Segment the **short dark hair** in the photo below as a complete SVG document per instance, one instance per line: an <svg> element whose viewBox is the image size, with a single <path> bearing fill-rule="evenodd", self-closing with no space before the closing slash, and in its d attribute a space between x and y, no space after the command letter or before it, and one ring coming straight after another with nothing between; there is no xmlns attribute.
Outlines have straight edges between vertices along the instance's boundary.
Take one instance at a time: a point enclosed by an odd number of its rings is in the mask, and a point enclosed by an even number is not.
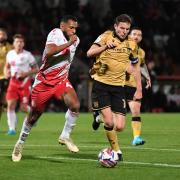
<svg viewBox="0 0 180 180"><path fill-rule="evenodd" d="M69 21L67 20L72 20L76 22L77 22L77 18L74 16L70 15L66 15L61 18L61 22L65 22L65 23Z"/></svg>
<svg viewBox="0 0 180 180"><path fill-rule="evenodd" d="M115 18L115 22L113 23L118 24L121 22L126 22L132 24L132 19L129 15L125 14L122 14L120 15Z"/></svg>
<svg viewBox="0 0 180 180"><path fill-rule="evenodd" d="M16 34L13 36L13 40L17 39L15 38L22 39L25 41L25 39L23 35L21 34Z"/></svg>
<svg viewBox="0 0 180 180"><path fill-rule="evenodd" d="M5 28L0 28L0 31L6 33L7 35L7 32Z"/></svg>
<svg viewBox="0 0 180 180"><path fill-rule="evenodd" d="M135 26L133 27L132 27L130 31L137 30L142 31L142 30L139 26Z"/></svg>

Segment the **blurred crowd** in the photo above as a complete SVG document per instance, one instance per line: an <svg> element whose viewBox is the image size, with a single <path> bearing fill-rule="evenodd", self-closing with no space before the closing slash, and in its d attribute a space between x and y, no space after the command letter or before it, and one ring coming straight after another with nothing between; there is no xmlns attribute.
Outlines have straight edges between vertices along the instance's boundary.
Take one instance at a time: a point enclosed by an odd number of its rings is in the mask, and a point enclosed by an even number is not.
<svg viewBox="0 0 180 180"><path fill-rule="evenodd" d="M40 60L48 32L52 29L59 26L60 17L65 14L70 14L74 15L78 18L80 25L77 33L81 40L80 46L76 55L76 59L73 64L70 73L74 75L70 77L71 81L74 86L78 90L81 102L82 111L88 111L88 95L89 79L88 70L92 65L94 59L87 59L86 52L92 43L100 33L112 27L114 17L122 13L126 13L133 17L133 25L142 27L143 35L142 47L146 52L146 62L148 67L154 84L157 85L157 76L165 75L168 76L180 75L180 60L179 62L180 53L179 49L180 45L180 18L180 0L97 0L41 0L37 1L29 0L0 0L0 27L3 27L7 29L9 36L9 41L11 41L11 37L16 33L22 33L26 38L26 48L32 52L40 63ZM180 111L179 103L180 93L180 87L178 85L172 86L166 92L166 89L159 85L156 91L149 92L145 92L144 106L144 111L173 111ZM49 110L58 111L57 107L51 102ZM164 94L165 98L160 102L162 100L156 101L161 96L158 94ZM156 98L155 102L146 102L151 97ZM161 103L164 106L158 110ZM145 107L148 103L149 107Z"/></svg>

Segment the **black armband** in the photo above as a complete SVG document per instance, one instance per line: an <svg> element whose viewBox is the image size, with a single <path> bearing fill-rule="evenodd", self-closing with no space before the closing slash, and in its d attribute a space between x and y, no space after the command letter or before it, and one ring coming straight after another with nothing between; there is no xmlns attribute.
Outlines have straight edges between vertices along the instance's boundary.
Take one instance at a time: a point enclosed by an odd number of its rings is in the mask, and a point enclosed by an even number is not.
<svg viewBox="0 0 180 180"><path fill-rule="evenodd" d="M135 57L131 57L129 58L131 62L131 64L137 64L139 60L138 57L134 58Z"/></svg>
<svg viewBox="0 0 180 180"><path fill-rule="evenodd" d="M137 64L139 60L138 57L134 57L132 53L129 55L129 57L131 64Z"/></svg>

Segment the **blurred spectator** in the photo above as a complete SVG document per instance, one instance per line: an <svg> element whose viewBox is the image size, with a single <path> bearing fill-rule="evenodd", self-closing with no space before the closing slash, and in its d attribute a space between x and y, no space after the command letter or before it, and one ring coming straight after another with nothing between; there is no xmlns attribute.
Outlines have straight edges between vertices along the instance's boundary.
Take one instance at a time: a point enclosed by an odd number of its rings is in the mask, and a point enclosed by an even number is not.
<svg viewBox="0 0 180 180"><path fill-rule="evenodd" d="M174 86L172 86L168 94L167 93L168 107L167 111L178 112L180 111L180 87Z"/></svg>
<svg viewBox="0 0 180 180"><path fill-rule="evenodd" d="M167 98L165 92L164 94L164 90L163 86L159 86L159 88L156 93L155 92L153 96L152 100L153 98L152 112L164 112L166 110L167 104Z"/></svg>

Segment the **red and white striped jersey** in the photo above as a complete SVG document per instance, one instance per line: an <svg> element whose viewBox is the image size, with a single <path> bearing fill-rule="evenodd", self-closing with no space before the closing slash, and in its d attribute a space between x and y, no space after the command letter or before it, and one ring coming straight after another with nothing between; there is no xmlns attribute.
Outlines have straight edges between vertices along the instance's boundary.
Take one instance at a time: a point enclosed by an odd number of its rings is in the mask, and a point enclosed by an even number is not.
<svg viewBox="0 0 180 180"><path fill-rule="evenodd" d="M47 59L45 51L44 51L42 59L42 64L38 73L36 77L36 81L34 83L34 87L37 83L42 82L46 84L53 85L59 84L62 81L66 80L68 78L68 74L73 58L75 54L76 49L80 41L78 37L78 40L73 44L62 51L52 56ZM57 28L54 28L49 34L47 38L46 45L50 44L54 44L58 46L62 45L68 42L61 29Z"/></svg>
<svg viewBox="0 0 180 180"><path fill-rule="evenodd" d="M19 78L18 75L18 73L22 72L26 72L30 71L32 66L36 64L35 58L34 57L29 51L23 50L21 53L17 54L15 50L12 50L8 52L6 57L6 61L10 66L11 77L14 77Z"/></svg>

